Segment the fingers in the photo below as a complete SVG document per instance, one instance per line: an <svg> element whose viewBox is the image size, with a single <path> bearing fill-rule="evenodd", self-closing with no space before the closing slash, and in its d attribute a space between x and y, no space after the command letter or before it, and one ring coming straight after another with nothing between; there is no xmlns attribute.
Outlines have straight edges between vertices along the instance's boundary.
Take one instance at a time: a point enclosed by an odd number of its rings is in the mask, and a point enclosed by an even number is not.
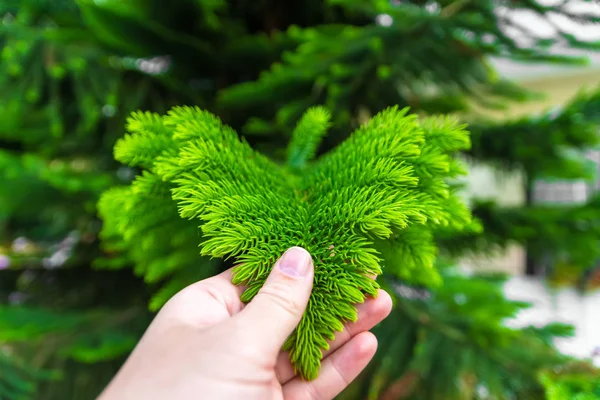
<svg viewBox="0 0 600 400"><path fill-rule="evenodd" d="M173 323L182 323L201 328L208 327L228 319L239 312L243 307L240 297L245 288L236 286L231 283L231 268L218 275L203 280L190 285L180 291L167 302L160 311L160 319Z"/></svg>
<svg viewBox="0 0 600 400"><path fill-rule="evenodd" d="M377 340L373 334L369 332L362 332L354 337L344 345L333 353L323 362L321 372L316 380L308 382L304 381L297 377L292 380L283 386L283 398L288 399L327 400L331 400L350 384L367 365L375 354L377 347Z"/></svg>
<svg viewBox="0 0 600 400"><path fill-rule="evenodd" d="M245 289L245 286L237 286L232 283L232 276L233 268L230 268L225 271L217 275L191 285L191 287L198 285L199 289L207 291L212 296L216 298L227 310L231 316L237 314L244 306L240 298Z"/></svg>
<svg viewBox="0 0 600 400"><path fill-rule="evenodd" d="M292 247L278 260L264 285L248 305L235 317L244 326L246 331L244 337L253 343L258 343L264 353L265 358L275 360L285 340L293 331L300 321L308 302L313 285L314 269L311 256L307 251L299 247Z"/></svg>
<svg viewBox="0 0 600 400"><path fill-rule="evenodd" d="M392 308L392 300L389 294L383 290L379 290L377 298L369 298L363 303L357 305L357 310L358 318L356 322L345 324L342 332L337 332L334 340L330 343L330 347L328 351L324 352L324 358L331 354L355 336L361 333L369 330L388 316ZM295 377L294 370L289 360L289 354L286 352L279 355L276 368L278 377L281 384L283 384Z"/></svg>

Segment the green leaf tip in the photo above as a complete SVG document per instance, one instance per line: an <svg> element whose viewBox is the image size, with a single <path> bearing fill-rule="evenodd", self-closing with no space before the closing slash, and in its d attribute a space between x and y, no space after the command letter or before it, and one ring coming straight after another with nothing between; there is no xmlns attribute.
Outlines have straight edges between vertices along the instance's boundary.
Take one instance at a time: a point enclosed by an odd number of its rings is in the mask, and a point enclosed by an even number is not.
<svg viewBox="0 0 600 400"><path fill-rule="evenodd" d="M298 123L292 135L292 139L289 144L287 153L289 166L296 169L302 168L315 157L318 147L330 124L331 115L328 110L320 106L316 106L308 109Z"/></svg>
<svg viewBox="0 0 600 400"><path fill-rule="evenodd" d="M109 218L111 205L122 208L114 212L122 217L114 228L131 238L147 231L156 234L177 212L181 221L201 226L202 238L189 234L192 240L200 241L201 255L213 258L234 258L233 284L247 286L240 299L250 302L264 283L276 260L291 246L302 246L312 254L315 267L313 290L304 316L284 346L297 373L309 381L318 375L323 352L343 325L357 320L356 304L378 293L379 285L373 277L380 275L385 264L387 273L426 285L438 285L440 277L433 265L437 250L432 232L436 226L463 226L471 223L470 212L445 182L460 173L452 153L468 147L468 136L463 126L448 117L421 121L407 109L389 108L376 115L333 150L314 160L317 149L330 124L330 113L322 107L311 107L298 122L288 148L286 166L254 150L216 116L194 107L175 107L165 116L143 113L135 113L128 122L129 134L117 144L120 161L144 167L147 171L132 184L133 189L113 199L106 197L101 211ZM155 217L157 207L165 212ZM170 286L164 293L173 292Z"/></svg>

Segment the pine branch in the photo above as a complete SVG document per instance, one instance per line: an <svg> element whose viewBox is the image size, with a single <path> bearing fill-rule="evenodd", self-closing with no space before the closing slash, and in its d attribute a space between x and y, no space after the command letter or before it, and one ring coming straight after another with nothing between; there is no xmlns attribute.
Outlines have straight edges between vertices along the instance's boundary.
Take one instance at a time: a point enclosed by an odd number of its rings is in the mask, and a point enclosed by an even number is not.
<svg viewBox="0 0 600 400"><path fill-rule="evenodd" d="M176 205L171 201L170 186L148 171L144 171L129 187L115 187L104 193L99 202L98 210L105 223L101 234L103 239L112 239L106 250L115 249L115 242L135 264L135 273L144 276L146 282L151 283L161 281L176 272L190 267L204 265L208 274L214 271L215 266L208 260L199 257L196 250L198 238L198 229L194 224L179 218ZM127 137L122 141L132 144Z"/></svg>
<svg viewBox="0 0 600 400"><path fill-rule="evenodd" d="M587 204L574 206L566 205L545 205L522 207L501 207L492 202L478 201L473 204L473 214L485 227L485 231L461 231L437 229L436 239L441 248L455 256L461 256L469 253L492 254L496 250L504 249L511 244L528 244L532 254L540 258L550 256L556 263L565 262L573 269L580 271L594 265L600 257L600 250L598 246L599 228L595 222L600 216L598 205L600 198L595 197Z"/></svg>
<svg viewBox="0 0 600 400"><path fill-rule="evenodd" d="M136 130L117 144L123 159L134 165L139 161L126 155L149 154L147 141L156 135L174 141L164 149L178 149L178 154L156 148L154 164L119 198L136 198L130 207L111 202L112 195L107 194L100 206L106 219L123 221L118 229L129 240L148 238L148 229L166 230L165 224L178 223L178 218L160 211L170 209L174 205L163 195L164 205L152 204L152 191L141 183L151 178L156 184L169 186L180 217L200 224L202 230L201 255L235 260L233 283L247 286L242 301L250 301L262 286L277 258L290 246L303 246L312 254L315 264L315 282L307 310L298 327L284 345L297 372L306 379L313 379L318 373L322 352L345 321L356 321L355 304L363 302L366 296L376 296L378 284L368 276L381 274L381 254L372 240L389 240L393 232L398 232L394 240L415 248L418 244L408 236L414 228L421 232L419 237L429 241L413 252L402 254L410 270L429 264L428 272L419 272L422 281L435 281L439 275L430 265L436 251L428 231L432 226L452 224L460 226L470 221L469 212L444 185L444 178L457 172L450 154L469 145L467 133L455 120L426 120L421 128L415 115L407 115L407 110L389 109L377 115L334 150L311 163L318 139L323 136L328 123L325 109L311 109L299 122L290 146L289 159L294 169L286 169L252 149L216 117L197 108L175 107L162 120L162 126L144 114L133 115L129 126ZM396 273L402 276L404 269L398 265Z"/></svg>
<svg viewBox="0 0 600 400"><path fill-rule="evenodd" d="M540 328L527 327L522 329L507 328L503 320L513 317L528 304L506 300L501 287L504 279L481 276L460 276L450 269L443 272L444 286L431 291L428 297L411 298L401 295L405 291L393 290L398 286L394 279L387 279L389 293L395 293L395 308L390 316L376 330L379 340L380 350L366 372L364 380L359 379L353 386L355 398L359 392L370 398L386 399L401 398L461 399L465 398L476 398L476 392L491 398L504 398L517 395L537 399L542 390L538 381L538 373L564 363L566 358L553 349L551 339L573 335L573 331L558 324Z"/></svg>
<svg viewBox="0 0 600 400"><path fill-rule="evenodd" d="M600 104L600 89L587 93L581 93L559 110L547 110L539 115L522 117L511 121L494 122L490 121L472 121L469 125L472 132L473 148L467 153L472 159L496 166L503 170L521 170L537 177L551 177L568 179L591 178L582 155L583 151L597 147L600 143L597 131L597 125L600 118L598 111Z"/></svg>
<svg viewBox="0 0 600 400"><path fill-rule="evenodd" d="M52 379L55 375L46 371L42 371L25 363L10 352L8 346L4 345L0 342L0 370L3 374L0 374L0 398L14 400L24 400L31 399L35 393L37 381Z"/></svg>
<svg viewBox="0 0 600 400"><path fill-rule="evenodd" d="M330 124L330 120L331 116L327 110L321 107L315 107L309 109L298 124L292 135L292 138L288 146L288 165L293 168L300 169L315 157L318 147Z"/></svg>
<svg viewBox="0 0 600 400"><path fill-rule="evenodd" d="M577 361L567 364L559 369L540 372L540 381L546 392L547 400L561 400L565 399L580 400L596 400L600 399L600 374L597 368L586 362Z"/></svg>
<svg viewBox="0 0 600 400"><path fill-rule="evenodd" d="M148 321L144 312L135 306L125 310L106 310L64 311L18 306L0 306L0 343L8 343L10 349L14 349L16 354L27 356L28 364L23 364L22 369L27 375L20 374L28 379L28 387L32 390L44 384L50 378L69 382L74 375L56 375L55 372L62 372L65 363L71 363L107 365L114 360L120 362L134 347L147 325ZM8 379L14 383L17 377L8 375L9 370L2 369L3 373L0 377L0 396L4 380ZM0 352L0 367L2 364L2 352Z"/></svg>

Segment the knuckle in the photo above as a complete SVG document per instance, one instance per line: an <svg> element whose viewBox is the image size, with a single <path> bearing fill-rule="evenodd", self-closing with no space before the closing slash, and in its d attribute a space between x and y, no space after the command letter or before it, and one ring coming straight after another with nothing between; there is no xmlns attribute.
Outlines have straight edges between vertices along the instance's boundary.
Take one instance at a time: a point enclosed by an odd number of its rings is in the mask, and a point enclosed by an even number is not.
<svg viewBox="0 0 600 400"><path fill-rule="evenodd" d="M253 365L260 367L265 361L264 354L259 347L255 345L244 340L242 340L237 343L235 347L236 352L236 356L241 360L249 362Z"/></svg>
<svg viewBox="0 0 600 400"><path fill-rule="evenodd" d="M353 380L349 378L345 369L343 365L340 364L340 360L337 358L333 358L332 363L333 369L338 376L340 380L344 387L348 386L351 382Z"/></svg>
<svg viewBox="0 0 600 400"><path fill-rule="evenodd" d="M325 397L318 388L313 384L308 384L306 387L306 397L304 397L304 398L312 400L325 400Z"/></svg>
<svg viewBox="0 0 600 400"><path fill-rule="evenodd" d="M280 283L275 283L263 287L256 296L264 297L264 299L285 312L293 316L297 316L302 314L303 308L297 299L289 293L290 289L287 285Z"/></svg>

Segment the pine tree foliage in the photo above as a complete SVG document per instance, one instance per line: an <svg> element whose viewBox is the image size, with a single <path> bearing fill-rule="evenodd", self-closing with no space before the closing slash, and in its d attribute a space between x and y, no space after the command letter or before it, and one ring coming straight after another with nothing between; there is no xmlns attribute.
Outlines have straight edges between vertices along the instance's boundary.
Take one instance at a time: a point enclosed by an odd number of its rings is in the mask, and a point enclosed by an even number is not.
<svg viewBox="0 0 600 400"><path fill-rule="evenodd" d="M349 124L352 120L351 112L356 111L366 100L376 110L390 105L382 99L391 98L427 112L467 111L469 107L461 99L466 93L481 105L492 107L502 106L501 98L523 99L528 97L527 93L497 77L483 60L484 55L532 62L587 63L585 58L552 54L548 49L558 43L566 43L571 48L598 50L598 43L581 40L555 24L556 37L538 37L525 26L508 18L498 17L498 3L490 1L477 2L445 0L432 3L425 1L379 1L363 2L343 0L331 0L324 3L334 11L341 9L346 18L372 21L383 15L390 23L382 24L354 25L334 23L301 29L291 25L285 34L297 43L295 51L286 52L269 70L261 73L256 80L237 84L223 90L218 100L221 108L254 117L247 119L243 132L249 134L281 130L282 126L291 126L306 107L316 103L325 104L332 113L335 125ZM590 25L599 22L600 18L592 14L571 11L566 1L544 6L534 0L526 0L500 5L512 9L528 10L546 21L555 12L579 24ZM519 39L500 28L499 23L518 33ZM528 46L520 45L519 40L527 40ZM426 31L427 39L417 40ZM339 43L351 43L351 46L338 46Z"/></svg>
<svg viewBox="0 0 600 400"><path fill-rule="evenodd" d="M52 354L55 349L59 347L62 356L86 363L92 363L102 360L110 354L119 355L131 350L137 341L136 335L130 333L119 325L126 323L139 326L139 319L135 315L138 311L133 309L116 316L110 311L99 311L87 313L73 313L54 312L26 307L11 307L1 306L0 311L2 333L0 333L0 341L14 345L38 343L42 348L45 342L52 343L47 350L46 356L50 358L57 354ZM62 342L59 346L55 342Z"/></svg>
<svg viewBox="0 0 600 400"><path fill-rule="evenodd" d="M13 354L9 354L7 350L5 350L0 342L0 371L3 373L0 376L0 398L14 400L28 400L35 392L35 382L41 380L51 378L51 375L37 370L26 364Z"/></svg>
<svg viewBox="0 0 600 400"><path fill-rule="evenodd" d="M125 255L136 264L135 273L144 277L145 282L153 284L163 281L167 278L171 278L155 295L150 301L151 310L157 311L170 296L189 284L212 275L216 272L216 263L206 257L199 257L197 250L199 235L197 224L179 218L176 204L171 199L171 185L163 181L161 177L151 172L155 159L164 153L176 156L177 152L170 134L165 128L160 117L149 113L134 113L128 122L128 129L130 133L122 138L115 147L115 157L121 162L137 167L150 169L136 177L129 187L114 187L105 193L98 206L99 213L105 221L101 234L105 241L105 249L119 251ZM97 262L98 268L122 267L125 263L116 263L108 257Z"/></svg>
<svg viewBox="0 0 600 400"><path fill-rule="evenodd" d="M90 392L85 372L75 369L68 373L64 366L77 363L85 365L99 365L101 370L105 360L117 359L121 361L122 356L133 349L145 324L145 320L140 312L134 308L118 314L108 310L91 312L72 312L50 311L37 308L0 305L0 375L0 399L29 399L40 396L38 390L45 385L49 385L51 394L55 387L64 387L60 382L66 380L77 394L77 387L83 385L86 390L74 398L87 396ZM68 395L68 390L62 390L62 395ZM92 391L96 390L92 383ZM108 371L114 370L113 365Z"/></svg>
<svg viewBox="0 0 600 400"><path fill-rule="evenodd" d="M537 115L527 116L511 121L493 121L480 119L469 124L472 135L473 147L467 154L473 159L497 166L503 170L524 170L531 178L540 177L547 177L567 179L589 179L596 178L595 170L582 161L583 151L597 147L600 143L597 133L597 125L600 118L600 91L596 90L580 93L563 107L547 110Z"/></svg>
<svg viewBox="0 0 600 400"><path fill-rule="evenodd" d="M131 194L108 192L101 205L109 227L115 224L125 239L149 240L145 227L161 228L166 236L174 229L164 224L181 222L163 210L177 208L181 218L200 224L202 230L201 255L216 258L235 258L233 282L248 287L242 295L242 301L250 301L264 283L276 259L290 246L303 246L312 254L315 264L314 288L307 310L298 327L284 345L294 366L304 378L313 379L318 375L321 352L344 322L356 320L355 304L363 302L366 295L375 296L378 285L370 276L380 276L382 259L373 239L385 240L392 238L399 245L406 263L395 267L401 271L405 265L419 272L418 279L423 285L440 280L432 264L436 253L430 226L449 225L459 228L471 221L469 210L451 195L445 180L460 171L451 155L468 147L470 142L465 127L450 119L427 119L420 124L415 115L407 115L407 109L390 108L376 115L334 150L310 163L316 148L328 125L328 112L321 108L309 109L298 124L288 148L288 165L282 167L254 150L216 117L197 108L176 107L163 117L146 113L135 113L128 123L130 134L117 143L115 153L119 161L148 169L131 184ZM129 206L119 205L115 198L141 198L144 202ZM160 207L152 203L153 196L159 193L166 204ZM168 190L170 186L173 200L169 205ZM412 247L419 249L414 252L401 250Z"/></svg>
<svg viewBox="0 0 600 400"><path fill-rule="evenodd" d="M548 400L561 400L565 399L582 400L596 400L600 399L600 376L597 369L585 362L573 362L561 368L558 373L554 371L547 371L541 374L540 379L545 388Z"/></svg>
<svg viewBox="0 0 600 400"><path fill-rule="evenodd" d="M588 203L571 207L563 205L538 205L523 207L502 207L490 201L477 201L472 204L473 215L486 226L485 232L442 232L438 230L437 238L443 247L457 254L493 253L497 250L516 243L523 244L528 243L530 252L539 259L549 255L555 261L566 262L579 271L589 268L600 256L600 250L598 246L599 228L595 222L600 216L598 205L599 198L595 197Z"/></svg>
<svg viewBox="0 0 600 400"><path fill-rule="evenodd" d="M292 135L292 141L288 147L287 162L290 167L301 170L306 164L314 158L323 136L325 135L329 127L331 117L329 113L326 109L319 107L315 107L308 110L296 127Z"/></svg>
<svg viewBox="0 0 600 400"><path fill-rule="evenodd" d="M441 267L445 285L434 291L417 289L391 278L385 280L386 289L397 294L395 307L388 321L376 329L380 345L388 351L379 353L364 375L376 377L371 380L358 380L343 398L392 399L416 399L513 398L534 400L545 398L537 383L537 371L563 366L565 358L552 347L552 338L572 336L573 330L569 325L553 324L541 328L527 327L520 329L510 328L505 325L505 320L513 317L529 304L506 300L501 287L506 277L490 275L465 276L448 267Z"/></svg>
<svg viewBox="0 0 600 400"><path fill-rule="evenodd" d="M149 304L151 310L156 311L173 295L179 290L196 281L210 276L216 272L216 263L206 257L200 258L197 251L199 236L196 224L180 219L177 210L170 197L169 186L165 184L155 175L146 173L141 175L127 188L116 187L106 192L98 205L99 212L106 221L101 234L105 241L105 250L118 252L127 256L126 260L116 260L112 257L106 257L97 261L97 268L108 269L125 267L129 265L128 261L133 261L136 266L134 272L150 284L163 283L164 287L155 293ZM168 277L170 282L163 282Z"/></svg>

